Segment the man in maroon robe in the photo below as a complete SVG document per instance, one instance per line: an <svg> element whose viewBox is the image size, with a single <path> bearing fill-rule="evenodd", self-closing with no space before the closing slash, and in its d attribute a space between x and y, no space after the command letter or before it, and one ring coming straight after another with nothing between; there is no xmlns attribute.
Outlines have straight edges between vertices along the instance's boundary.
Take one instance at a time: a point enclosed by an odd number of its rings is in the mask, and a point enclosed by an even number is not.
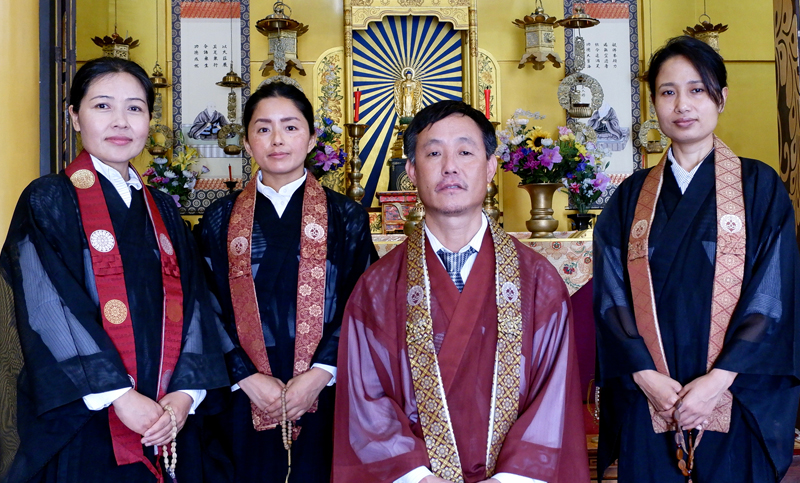
<svg viewBox="0 0 800 483"><path fill-rule="evenodd" d="M482 113L461 102L441 101L419 112L405 132L406 169L426 207L426 225L365 272L352 293L345 311L341 341L335 419L333 481L422 483L458 482L525 483L588 482L588 466L569 296L561 277L548 261L506 234L481 212L486 186L496 172L494 129Z"/></svg>

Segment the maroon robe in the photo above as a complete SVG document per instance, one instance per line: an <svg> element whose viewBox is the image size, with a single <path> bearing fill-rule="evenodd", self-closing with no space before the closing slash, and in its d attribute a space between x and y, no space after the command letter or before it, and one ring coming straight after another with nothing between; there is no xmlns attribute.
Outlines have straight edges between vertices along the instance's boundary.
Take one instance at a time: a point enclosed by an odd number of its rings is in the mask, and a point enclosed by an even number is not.
<svg viewBox="0 0 800 483"><path fill-rule="evenodd" d="M345 311L339 356L334 434L333 483L393 481L419 466L430 467L418 415L406 346L407 244L403 243L371 267L360 279L349 300ZM589 480L587 454L569 297L562 279L548 261L514 239L520 260L523 331L519 416L510 431L499 454L496 472L511 473L552 483L581 483ZM485 480L486 450L497 337L497 311L495 299L495 259L491 237L488 229L463 290L460 294L426 240L426 259L430 278L433 327L441 375L466 483Z"/></svg>

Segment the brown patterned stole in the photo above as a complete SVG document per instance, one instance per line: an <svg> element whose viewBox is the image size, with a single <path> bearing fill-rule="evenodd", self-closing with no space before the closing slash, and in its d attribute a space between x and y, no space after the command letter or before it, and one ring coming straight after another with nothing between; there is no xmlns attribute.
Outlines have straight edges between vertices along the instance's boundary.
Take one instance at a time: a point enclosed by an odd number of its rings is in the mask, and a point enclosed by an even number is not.
<svg viewBox="0 0 800 483"><path fill-rule="evenodd" d="M322 337L324 317L328 223L327 202L325 191L310 172L306 178L302 212L300 252L300 263L298 272L295 349L293 375L296 376L309 370L311 360ZM261 374L272 375L264 338L252 269L251 251L257 180L252 180L237 198L232 211L228 233L229 279L233 307L240 344ZM258 431L275 428L280 422L270 417L251 402L251 408L254 427ZM317 404L316 400L309 412L316 412Z"/></svg>
<svg viewBox="0 0 800 483"><path fill-rule="evenodd" d="M464 479L445 392L442 372L434 346L430 281L425 253L424 229L420 224L408 239L407 268L407 309L406 340L419 418L432 471L437 476L456 483L463 483ZM488 219L495 255L495 283L498 318L498 337L496 351L486 458L486 477L494 474L498 455L507 434L518 415L520 383L522 335L519 264L516 248L510 238L493 220Z"/></svg>
<svg viewBox="0 0 800 483"><path fill-rule="evenodd" d="M745 264L746 230L740 159L718 138L714 136L717 217L717 240L707 365L707 371L711 370L722 348L729 323L740 296ZM645 343L658 371L669 377L669 372L660 332L648 254L648 243L656 206L660 194L667 157L666 152L658 165L651 170L644 183L638 199L629 239L627 263L637 328ZM709 431L728 432L732 405L732 394L726 390L713 411L705 430ZM648 402L654 430L657 434L673 429L657 413L652 405Z"/></svg>
<svg viewBox="0 0 800 483"><path fill-rule="evenodd" d="M101 310L103 327L120 355L135 390L138 385L135 341L121 256L116 236L99 179L90 156L86 151L82 151L78 156L65 170L76 190L83 229L90 246L92 265ZM142 190L158 246L162 270L162 281L164 294L162 313L162 334L157 400L166 394L171 377L180 354L183 324L183 294L178 263L170 237L154 199L142 181ZM120 465L143 462L160 483L163 479L160 466L155 467L143 453L140 435L131 430L121 422L112 405L109 409L109 423L116 462Z"/></svg>

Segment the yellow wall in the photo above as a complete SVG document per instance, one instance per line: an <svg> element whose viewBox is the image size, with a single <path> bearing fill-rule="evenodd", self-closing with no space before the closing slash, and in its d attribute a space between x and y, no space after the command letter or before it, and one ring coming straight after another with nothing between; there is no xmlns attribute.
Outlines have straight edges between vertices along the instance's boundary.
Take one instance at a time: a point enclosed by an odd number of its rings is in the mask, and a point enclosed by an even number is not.
<svg viewBox="0 0 800 483"><path fill-rule="evenodd" d="M721 52L728 66L730 93L728 105L716 131L738 155L762 160L777 168L778 150L772 18L772 2L768 0L745 2L705 0L713 22L729 24L729 31L721 35ZM4 162L13 176L3 177L0 194L0 221L4 233L15 201L24 184L37 175L38 165L36 106L38 97L36 63L29 60L36 57L37 12L34 3L0 0L3 21L12 27L0 29L3 72L20 72L24 78L5 76L0 81L6 92L18 92L16 96L7 96L15 115L4 117L3 123L13 123L17 131L30 134L27 150L14 149L14 160ZM539 112L547 116L542 125L551 130L565 121L564 112L557 103L555 91L565 71L549 66L537 72L529 66L518 70L518 62L524 50L524 34L510 22L531 12L534 4L531 0L503 0L499 9L497 0L478 0L478 38L480 47L492 53L500 65L502 81L502 120L507 119L517 107ZM131 51L132 58L150 72L156 60L155 34L159 34L158 58L169 78L171 72L170 19L170 0L141 1L117 0L118 33L140 39L141 46ZM295 0L293 17L311 27L298 41L298 55L309 75L304 77L292 74L308 92L312 86L311 70L316 59L326 49L343 45L343 9L341 0ZM641 60L643 69L651 53L667 39L682 33L683 28L696 23L703 10L703 0L639 0ZM100 49L91 42L90 37L110 34L114 28L114 2L107 0L77 0L77 53L79 64L100 54ZM514 175L504 175L501 188L506 230L524 231L529 208L527 194L516 188L517 180ZM255 23L270 13L272 2L251 2L251 83L254 88L263 78L257 69L266 56L267 39L256 31ZM553 201L561 229L568 229L563 207L567 204L566 194L558 193ZM543 0L544 8L550 15L563 16L563 1ZM164 96L164 118L169 123L171 102L168 90ZM141 170L150 160L146 152L133 163ZM555 32L563 56L563 28ZM650 155L648 165L658 162L658 155ZM642 114L647 115L647 99L642 104ZM155 27L157 7L159 28ZM20 90L19 85L32 86ZM30 42L20 37L30 36Z"/></svg>
<svg viewBox="0 0 800 483"><path fill-rule="evenodd" d="M39 79L38 56L38 1L0 0L0 73L0 91L3 95L3 114L0 118L0 132L4 133L5 144L0 153L0 168L3 174L0 178L0 242L4 242L16 202L24 187L39 175L39 114L38 83Z"/></svg>

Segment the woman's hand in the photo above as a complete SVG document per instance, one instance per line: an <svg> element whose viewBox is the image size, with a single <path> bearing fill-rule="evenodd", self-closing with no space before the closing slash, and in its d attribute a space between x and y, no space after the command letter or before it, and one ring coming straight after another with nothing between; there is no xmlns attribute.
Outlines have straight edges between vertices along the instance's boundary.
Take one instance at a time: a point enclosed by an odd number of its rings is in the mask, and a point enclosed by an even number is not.
<svg viewBox="0 0 800 483"><path fill-rule="evenodd" d="M705 424L725 391L729 388L737 375L736 373L720 369L714 369L707 374L699 377L688 384L679 392L679 397L683 400L680 406L675 412L675 418L682 429L691 429Z"/></svg>
<svg viewBox="0 0 800 483"><path fill-rule="evenodd" d="M673 423L673 413L676 404L680 399L679 394L682 388L681 384L669 377L653 370L646 370L633 373L633 378L636 383L645 394L647 398L661 417L668 423Z"/></svg>
<svg viewBox="0 0 800 483"><path fill-rule="evenodd" d="M157 403L151 399L139 393L135 389L130 389L112 403L116 414L122 423L137 434L144 434L154 424L157 422L164 412L163 408Z"/></svg>
<svg viewBox="0 0 800 483"><path fill-rule="evenodd" d="M181 430L185 423L194 400L188 394L177 391L165 395L158 403L164 410L161 416L143 435L142 444L147 446L162 445L166 444L172 441L172 425L170 412L165 409L168 404L171 407L176 418L177 431Z"/></svg>
<svg viewBox="0 0 800 483"><path fill-rule="evenodd" d="M281 394L284 386L283 382L276 378L259 373L256 373L238 382L239 386L256 406L263 411L269 412L268 408L272 406L277 401L278 406L280 407Z"/></svg>
<svg viewBox="0 0 800 483"><path fill-rule="evenodd" d="M319 368L313 368L308 371L293 378L286 385L286 415L288 420L294 421L300 418L313 404L322 390L330 380L332 376L329 372ZM283 418L280 396L277 401L268 407L267 411L271 417L280 420Z"/></svg>

